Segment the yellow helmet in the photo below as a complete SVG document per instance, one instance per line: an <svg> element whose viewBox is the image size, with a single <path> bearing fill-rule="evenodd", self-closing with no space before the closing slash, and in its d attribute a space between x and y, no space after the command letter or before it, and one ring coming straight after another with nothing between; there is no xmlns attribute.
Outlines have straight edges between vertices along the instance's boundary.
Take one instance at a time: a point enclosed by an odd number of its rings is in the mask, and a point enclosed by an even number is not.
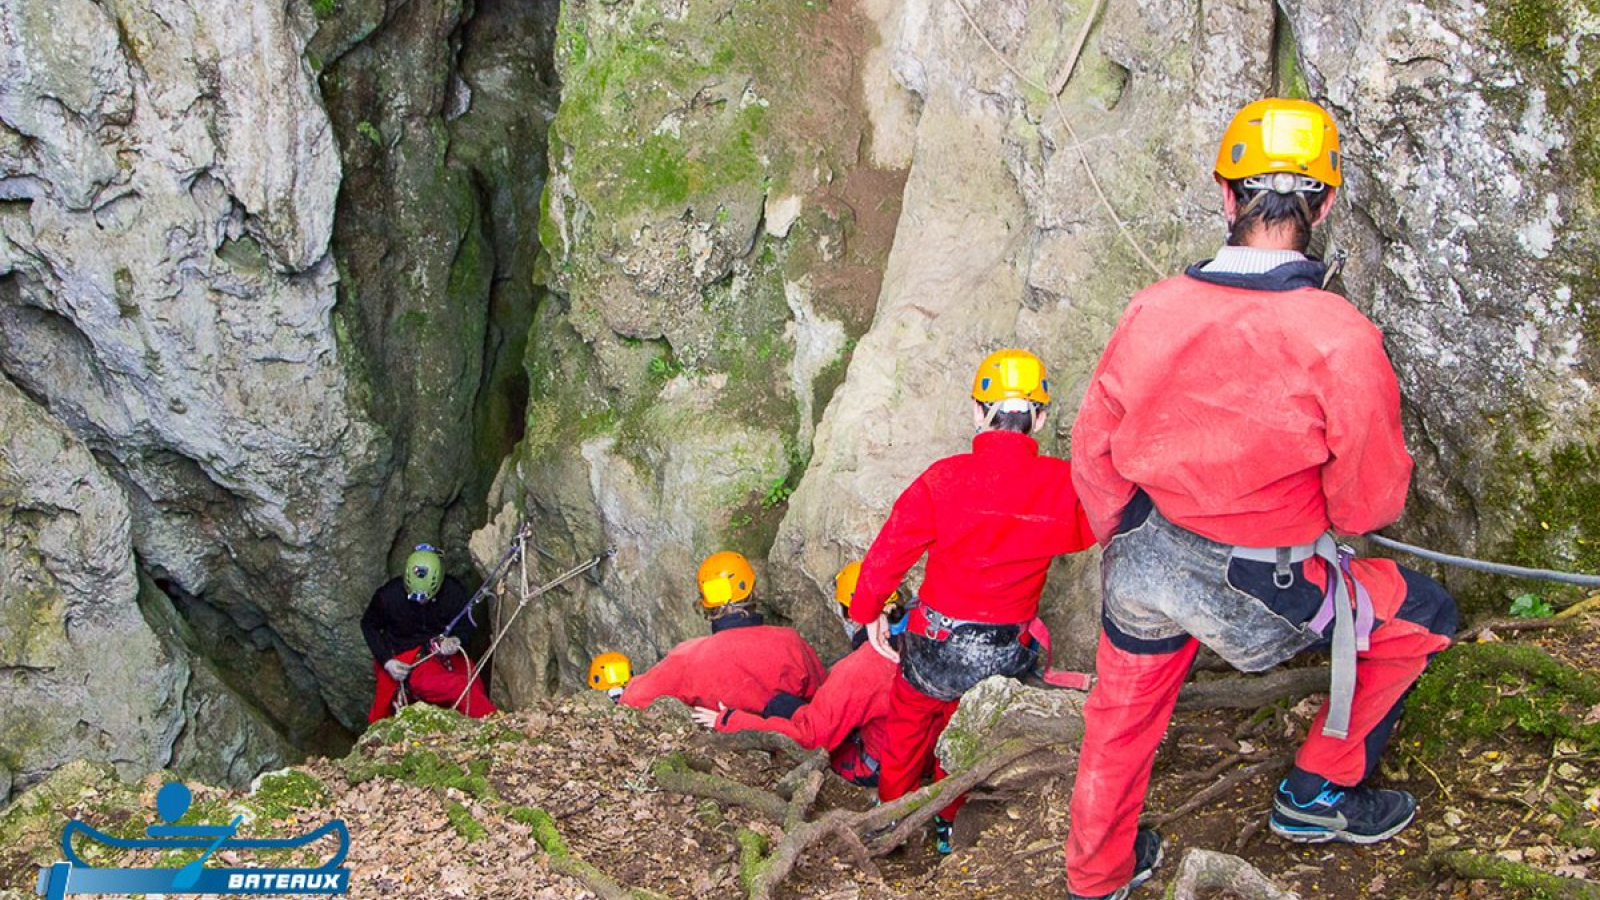
<svg viewBox="0 0 1600 900"><path fill-rule="evenodd" d="M708 610L717 609L731 603L743 601L751 595L754 585L754 572L749 562L741 554L731 551L722 551L707 557L700 565L697 576L702 606Z"/></svg>
<svg viewBox="0 0 1600 900"><path fill-rule="evenodd" d="M605 691L625 687L631 678L631 662L626 655L616 652L607 652L597 655L591 662L588 681L590 687L596 690Z"/></svg>
<svg viewBox="0 0 1600 900"><path fill-rule="evenodd" d="M848 564L837 573L835 580L835 600L847 612L851 606L859 577L862 561L855 561ZM885 610L898 605L900 597L899 591L895 590L885 602Z"/></svg>
<svg viewBox="0 0 1600 900"><path fill-rule="evenodd" d="M1342 184L1340 147L1337 127L1332 118L1321 106L1307 100L1268 98L1248 104L1233 117L1220 143L1215 166L1215 173L1229 181L1281 173L1302 177L1334 188ZM1320 190L1320 186L1302 185L1290 189Z"/></svg>
<svg viewBox="0 0 1600 900"><path fill-rule="evenodd" d="M974 378L972 397L981 403L987 404L1008 400L1024 400L1043 405L1050 402L1045 367L1040 359L1028 351L1016 349L1003 349L990 354L981 363Z"/></svg>

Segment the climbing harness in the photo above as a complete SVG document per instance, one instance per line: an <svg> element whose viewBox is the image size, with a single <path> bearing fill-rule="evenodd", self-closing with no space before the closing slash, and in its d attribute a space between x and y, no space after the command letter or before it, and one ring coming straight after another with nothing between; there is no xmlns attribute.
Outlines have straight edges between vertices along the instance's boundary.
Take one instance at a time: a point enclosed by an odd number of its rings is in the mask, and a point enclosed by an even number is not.
<svg viewBox="0 0 1600 900"><path fill-rule="evenodd" d="M469 679L454 705L457 709L466 698L481 671L519 615L532 600L599 566L602 562L615 555L615 549L611 548L567 570L551 580L530 590L528 586L526 551L530 529L526 525L517 533L515 543L510 547L491 577L479 591L480 596L504 578L514 560L520 561L520 599L516 607L498 630L476 665L469 664ZM464 614L478 598L477 594L463 611ZM461 617L459 613L450 627Z"/></svg>
<svg viewBox="0 0 1600 900"><path fill-rule="evenodd" d="M1383 547L1446 565L1505 576L1543 580L1588 587L1600 587L1600 576L1561 572L1555 570L1525 567L1491 562L1463 556L1448 554L1395 540L1376 533L1369 533L1364 537Z"/></svg>

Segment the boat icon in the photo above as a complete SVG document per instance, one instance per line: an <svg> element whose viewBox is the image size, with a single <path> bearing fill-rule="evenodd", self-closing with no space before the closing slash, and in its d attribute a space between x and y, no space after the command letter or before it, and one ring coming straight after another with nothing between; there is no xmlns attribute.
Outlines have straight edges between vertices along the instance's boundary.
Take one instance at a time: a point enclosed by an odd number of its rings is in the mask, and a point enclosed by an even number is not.
<svg viewBox="0 0 1600 900"><path fill-rule="evenodd" d="M86 894L170 894L174 893L312 895L342 894L348 890L349 870L340 867L349 851L349 832L342 820L333 820L306 834L288 838L243 838L236 836L242 815L225 825L177 825L192 803L192 792L180 782L163 785L155 801L162 824L147 826L144 838L115 837L75 819L68 822L62 832L61 847L66 861L41 870L36 892L47 900ZM306 868L207 868L204 863L218 850L281 850L302 848L330 838L337 842L333 856L319 866ZM98 868L86 862L74 847L77 842L121 849L158 851L189 849L203 849L201 856L180 867Z"/></svg>

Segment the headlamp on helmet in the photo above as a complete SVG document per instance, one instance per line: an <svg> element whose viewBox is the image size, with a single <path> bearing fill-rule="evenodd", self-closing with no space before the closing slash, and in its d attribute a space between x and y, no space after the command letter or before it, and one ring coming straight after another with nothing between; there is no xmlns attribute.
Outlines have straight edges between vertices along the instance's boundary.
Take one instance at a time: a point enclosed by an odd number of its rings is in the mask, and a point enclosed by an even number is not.
<svg viewBox="0 0 1600 900"><path fill-rule="evenodd" d="M737 552L723 551L706 558L699 568L697 575L701 606L708 612L716 611L731 604L740 602L750 597L754 586L754 571L747 559Z"/></svg>
<svg viewBox="0 0 1600 900"><path fill-rule="evenodd" d="M588 683L591 689L619 695L631 679L631 661L625 654L614 652L606 652L595 656L590 665Z"/></svg>
<svg viewBox="0 0 1600 900"><path fill-rule="evenodd" d="M426 543L416 545L414 551L407 558L403 580L408 598L414 602L426 602L437 595L444 577L442 557L434 547Z"/></svg>
<svg viewBox="0 0 1600 900"><path fill-rule="evenodd" d="M991 354L982 361L974 378L972 398L985 405L994 404L1001 411L1026 411L1049 403L1048 383L1044 365L1038 357L1028 351L1015 349L1004 349Z"/></svg>

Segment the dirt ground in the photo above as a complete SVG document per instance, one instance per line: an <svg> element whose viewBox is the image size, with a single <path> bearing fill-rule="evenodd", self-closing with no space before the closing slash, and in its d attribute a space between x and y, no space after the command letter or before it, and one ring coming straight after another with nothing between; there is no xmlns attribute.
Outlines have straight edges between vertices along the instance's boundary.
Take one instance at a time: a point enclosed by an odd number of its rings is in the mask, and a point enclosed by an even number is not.
<svg viewBox="0 0 1600 900"><path fill-rule="evenodd" d="M325 786L325 796L269 810L245 793L196 788L198 821L247 811L245 834L298 834L332 818L344 819L351 831L352 898L500 897L548 900L593 897L596 869L617 886L700 900L740 897L740 831L779 838L779 826L741 807L663 791L651 768L669 754L682 753L704 772L769 789L794 763L782 753L741 750L661 709L635 714L591 694L473 724L452 715L404 720L381 742L368 737L346 761L315 760L300 768ZM1441 874L1424 861L1445 846L1499 854L1569 878L1600 878L1596 849L1562 841L1573 825L1600 829L1600 761L1595 750L1510 729L1424 759L1420 752L1431 723L1406 726L1392 745L1378 781L1413 791L1421 803L1417 822L1394 840L1371 847L1286 844L1264 830L1271 791L1309 722L1317 698L1256 712L1180 713L1158 755L1147 816L1160 819L1220 780L1241 776L1226 792L1163 825L1168 863L1135 897L1158 898L1184 849L1203 848L1241 855L1280 885L1308 898L1506 898L1542 896ZM1061 842L1068 829L1069 780L1044 780L1005 798L975 793L957 825L957 852L941 859L923 838L882 860L883 881L866 880L831 843L806 857L778 896L837 899L1064 898ZM18 830L0 819L11 843L0 847L0 900L30 896L37 869L60 856L55 843L65 814L133 835L154 820L154 796L163 779L153 776L130 789L125 807L109 806L116 790L94 789L48 812L46 827ZM1525 633L1519 638L1591 673L1596 671L1600 616L1572 628ZM830 776L815 809L868 809L872 796ZM1553 803L1570 813L1565 824L1549 811ZM137 863L177 865L180 856ZM1574 713L1600 719L1600 707ZM239 854L223 854L223 862L244 863Z"/></svg>

